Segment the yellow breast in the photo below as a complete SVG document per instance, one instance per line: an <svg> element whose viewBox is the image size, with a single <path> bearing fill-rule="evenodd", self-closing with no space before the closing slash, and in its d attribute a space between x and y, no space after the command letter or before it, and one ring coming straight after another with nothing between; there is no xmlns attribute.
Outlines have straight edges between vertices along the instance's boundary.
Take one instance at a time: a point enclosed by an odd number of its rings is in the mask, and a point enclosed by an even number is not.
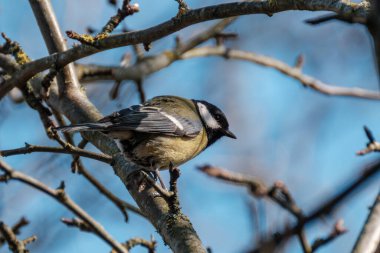
<svg viewBox="0 0 380 253"><path fill-rule="evenodd" d="M147 160L151 159L152 164L154 164L152 169L167 169L171 161L174 166L178 166L186 162L194 157L200 153L207 145L207 135L203 129L196 137L181 137L161 136L157 136L144 141L136 147L133 151L133 156L137 157L142 160Z"/></svg>

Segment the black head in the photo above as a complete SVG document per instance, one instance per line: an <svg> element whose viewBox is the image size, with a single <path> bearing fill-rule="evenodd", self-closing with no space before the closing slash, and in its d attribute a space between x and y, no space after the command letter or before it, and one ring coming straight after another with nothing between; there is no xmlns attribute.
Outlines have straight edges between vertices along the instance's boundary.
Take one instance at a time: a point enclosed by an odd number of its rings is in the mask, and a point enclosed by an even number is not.
<svg viewBox="0 0 380 253"><path fill-rule="evenodd" d="M193 100L201 119L204 127L205 127L208 139L208 147L212 144L217 140L223 136L226 136L231 138L236 139L236 137L229 129L229 124L224 114L218 107L205 101L199 100Z"/></svg>

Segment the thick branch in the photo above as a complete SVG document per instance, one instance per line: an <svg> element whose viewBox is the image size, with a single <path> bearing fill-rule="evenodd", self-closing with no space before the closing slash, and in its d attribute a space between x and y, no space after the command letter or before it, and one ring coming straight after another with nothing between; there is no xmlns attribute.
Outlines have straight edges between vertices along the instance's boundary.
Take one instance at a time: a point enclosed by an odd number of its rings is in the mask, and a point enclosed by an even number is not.
<svg viewBox="0 0 380 253"><path fill-rule="evenodd" d="M365 224L355 245L352 253L375 253L379 252L380 248L380 191L377 196L373 205L370 210L370 213Z"/></svg>
<svg viewBox="0 0 380 253"><path fill-rule="evenodd" d="M28 0L31 6L35 17L46 45L50 54L67 51L67 46L65 40L61 31L50 2L49 0ZM77 79L75 75L74 66L69 62L65 64L60 66L59 66L54 63L50 66L56 66L57 69L63 68L58 74L57 78L58 84L59 89L61 94L65 92L66 89L75 87L79 89L79 84Z"/></svg>
<svg viewBox="0 0 380 253"><path fill-rule="evenodd" d="M130 193L144 214L156 228L167 244L171 247L174 252L206 252L197 234L193 228L188 218L182 214L173 217L169 211L169 206L165 199L161 198L157 192L147 181L142 172L138 172L141 168L125 159L124 155L120 153L119 149L113 140L102 134L96 133L84 133L83 137L91 142L103 152L112 156L114 161L112 164L115 172L127 187ZM52 85L48 102L54 109L64 114L70 121L75 123L86 122L93 122L99 120L102 116L88 99L84 93L80 90L72 89L68 90L63 96L59 97L56 85ZM178 241L184 242L178 245Z"/></svg>
<svg viewBox="0 0 380 253"><path fill-rule="evenodd" d="M77 60L104 50L129 45L143 43L149 43L157 40L191 25L209 20L225 18L243 15L262 13L271 14L287 10L332 11L344 16L357 16L366 18L369 6L360 5L355 3L344 1L311 1L307 0L297 1L278 0L276 1L269 1L237 2L217 5L187 11L187 13L158 25L147 29L108 37L102 40L98 40L95 47L83 45L72 48L61 53L57 53L26 64L23 69L3 84L0 90L0 99L17 85L23 85L22 83L29 79L36 74L53 66L62 67Z"/></svg>
<svg viewBox="0 0 380 253"><path fill-rule="evenodd" d="M157 197L158 193L151 185L144 176L142 172L138 172L141 168L134 164L126 160L124 155L120 153L119 149L113 140L102 134L96 133L84 133L83 137L91 142L103 152L112 156L113 160L112 165L116 174L127 187L130 193L144 214L156 228L167 244L171 247L174 252L206 252L202 245L200 240L187 217L183 215L179 215L173 218L169 212L169 208L165 199ZM73 122L94 122L102 117L84 94L79 91L66 93L66 95L58 99L56 89L51 89L51 94L49 100L50 105L57 110L63 113ZM177 241L185 242L178 245Z"/></svg>
<svg viewBox="0 0 380 253"><path fill-rule="evenodd" d="M380 79L380 2L377 0L370 0L362 2L371 3L372 7L370 14L368 19L367 26L373 38L374 43L374 47L375 59L377 65L378 75L379 81Z"/></svg>

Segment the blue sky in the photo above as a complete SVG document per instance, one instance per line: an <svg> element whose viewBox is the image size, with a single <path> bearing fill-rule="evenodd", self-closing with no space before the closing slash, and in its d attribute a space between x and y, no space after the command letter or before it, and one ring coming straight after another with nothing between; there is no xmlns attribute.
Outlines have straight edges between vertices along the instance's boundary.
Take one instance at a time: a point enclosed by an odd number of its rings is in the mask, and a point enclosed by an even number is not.
<svg viewBox="0 0 380 253"><path fill-rule="evenodd" d="M285 182L301 207L307 212L336 191L340 185L360 172L362 166L378 157L374 154L359 158L354 154L368 142L361 127L366 123L376 135L380 133L379 101L326 96L304 87L298 82L271 69L245 62L210 57L176 62L169 67L146 78L144 85L147 97L168 94L207 100L222 108L230 120L231 129L239 136L237 140L223 139L194 159L181 167L182 175L179 181L180 196L184 214L188 215L205 245L211 247L215 253L242 252L250 246L258 232L252 222L249 205L253 202L265 209L266 214L260 221L262 229L276 230L291 219L286 212L266 201L253 200L244 189L208 178L196 170L197 165L211 164L258 177L269 185L278 180ZM325 82L336 85L378 90L378 86L370 38L363 26L333 22L314 27L304 24L303 20L325 13L298 12L292 11L268 17L264 15L251 15L240 18L226 30L240 34L238 40L227 42L229 47L271 56L292 65L301 52L305 57L304 72ZM53 200L17 182L0 185L0 218L10 224L24 214L33 222L23 230L22 237L37 233L39 240L30 247L34 252L57 252L108 251L108 246L96 237L64 226L58 221L62 216L69 217L73 216ZM5 159L14 167L40 179L51 187L56 187L61 180L65 180L69 194L103 225L118 240L123 241L135 236L149 238L151 234L159 241L158 252L169 252L152 226L140 217L132 215L129 223L124 223L121 213L79 175L70 174L70 157L33 154ZM318 252L348 252L352 247L379 188L378 179L341 206L332 218L326 219L307 229L308 240L328 233L338 217L344 219L349 232ZM16 148L28 143L54 145L45 136L37 114L25 105L15 105L7 99L0 102L0 111L3 115L0 124L0 149ZM0 0L0 30L21 44L31 58L36 59L48 55L27 1L14 1ZM115 11L103 0L52 1L62 30L72 30L83 33L88 25L99 29ZM113 83L107 82L86 86L90 98L104 115L138 102L136 91L131 83L124 83L119 100L109 101L108 92ZM127 25L134 30L143 29L171 18L177 13L176 1L155 2L140 0L141 12L127 18ZM91 172L121 198L132 201L121 182L107 166L86 159L86 164ZM173 47L175 35L187 39L214 22L207 22L186 29L154 43L150 55ZM101 53L81 60L84 63L118 64L122 54L131 50L125 47ZM192 8L215 4L221 1L188 1ZM287 247L287 252L301 252L298 242L294 239ZM145 252L139 248L133 252ZM70 46L74 43L68 40Z"/></svg>

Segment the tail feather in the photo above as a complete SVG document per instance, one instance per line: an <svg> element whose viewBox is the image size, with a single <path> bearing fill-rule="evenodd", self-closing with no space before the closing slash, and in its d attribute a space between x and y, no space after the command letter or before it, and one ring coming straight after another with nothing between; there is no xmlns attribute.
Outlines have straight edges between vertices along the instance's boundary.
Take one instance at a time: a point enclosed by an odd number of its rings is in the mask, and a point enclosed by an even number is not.
<svg viewBox="0 0 380 253"><path fill-rule="evenodd" d="M104 123L82 123L84 124L80 124L65 126L55 128L55 130L68 133L86 131L101 131L106 129L108 125Z"/></svg>

